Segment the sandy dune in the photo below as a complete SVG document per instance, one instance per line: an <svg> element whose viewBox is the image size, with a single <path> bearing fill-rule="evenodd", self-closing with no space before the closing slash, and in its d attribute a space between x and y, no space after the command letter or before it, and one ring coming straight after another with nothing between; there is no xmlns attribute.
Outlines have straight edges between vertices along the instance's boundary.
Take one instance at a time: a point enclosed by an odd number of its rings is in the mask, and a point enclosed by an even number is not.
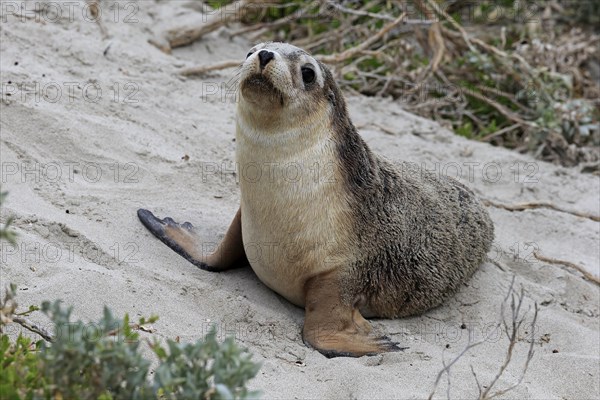
<svg viewBox="0 0 600 400"><path fill-rule="evenodd" d="M200 79L184 79L177 74L179 68L244 57L251 44L241 37L229 41L225 31L215 32L194 45L166 55L146 41L183 22L201 21L201 15L182 2L120 2L118 15L105 4L105 23L110 37L103 40L97 24L84 20L81 7L52 20L42 12L22 19L6 8L9 3L33 8L41 2L3 2L0 36L2 97L1 110L1 141L2 189L10 192L1 220L13 214L20 244L16 249L2 242L1 284L18 283L20 304L26 306L57 297L74 306L76 317L94 321L106 304L118 314L160 315L155 336L195 341L215 322L221 335L235 334L237 340L252 351L263 366L251 387L262 390L265 398L421 398L428 397L443 360L452 360L469 343L469 337L480 341L500 317L500 306L514 274L516 286L526 289L525 309L539 303L538 325L531 335L531 310L516 345L514 361L496 385L499 390L519 381L530 340L535 340L535 353L523 382L505 398L556 399L600 398L600 351L599 288L570 269L537 261L533 252L579 264L596 276L600 275L599 223L550 208L513 212L495 207L489 209L497 230L493 252L468 285L443 306L416 318L374 321L375 327L409 348L403 352L370 357L328 359L303 344L300 335L304 312L267 289L248 268L219 274L200 271L151 236L136 218L136 210L143 206L162 216L191 221L216 242L222 235L238 206L239 195L234 170L234 105L231 94L220 89L231 77L231 70ZM600 215L600 181L595 177L537 161L531 157L459 138L436 124L404 112L399 104L388 100L349 97L351 117L371 147L392 160L409 161L458 178L484 198L503 204L545 200L567 210ZM478 392L469 364L484 385L493 379L503 361L508 341L502 329L465 355L452 369L451 397L472 399ZM435 397L446 398L446 382L444 378ZM42 314L31 318L45 324Z"/></svg>

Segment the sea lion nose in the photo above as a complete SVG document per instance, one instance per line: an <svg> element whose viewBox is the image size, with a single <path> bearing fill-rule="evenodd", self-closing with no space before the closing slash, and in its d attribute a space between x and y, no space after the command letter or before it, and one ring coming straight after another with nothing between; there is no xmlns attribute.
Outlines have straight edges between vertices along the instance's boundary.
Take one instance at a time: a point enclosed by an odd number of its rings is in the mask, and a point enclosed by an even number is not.
<svg viewBox="0 0 600 400"><path fill-rule="evenodd" d="M264 69L267 64L274 58L274 53L266 50L261 50L258 55L261 70L262 69Z"/></svg>

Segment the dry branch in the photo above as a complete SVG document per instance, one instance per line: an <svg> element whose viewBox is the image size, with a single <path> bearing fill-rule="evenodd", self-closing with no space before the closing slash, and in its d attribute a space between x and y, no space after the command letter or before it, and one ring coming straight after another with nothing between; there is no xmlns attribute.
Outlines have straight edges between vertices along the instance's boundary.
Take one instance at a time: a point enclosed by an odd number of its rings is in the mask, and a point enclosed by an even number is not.
<svg viewBox="0 0 600 400"><path fill-rule="evenodd" d="M508 119L521 125L525 127L530 126L536 126L532 123L521 119L519 115L507 109L502 105L494 100L482 94L475 91L469 91L466 96L471 96L485 102L494 108Z"/></svg>
<svg viewBox="0 0 600 400"><path fill-rule="evenodd" d="M164 53L169 55L172 54L172 50L170 46L167 44L162 44L157 41L153 39L148 39L148 43L154 46Z"/></svg>
<svg viewBox="0 0 600 400"><path fill-rule="evenodd" d="M514 389L521 384L524 378L534 354L533 347L535 342L533 337L537 321L538 311L538 306L536 302L534 305L534 312L530 328L531 334L527 356L521 373L517 382L509 387L492 392L492 391L511 363L515 352L515 347L519 340L518 336L525 319L527 312L522 313L522 308L525 297L523 289L516 293L514 289L515 278L514 275L506 295L501 305L501 320L495 327L503 326L509 341L504 360L497 373L489 384L482 386L472 365L470 365L471 372L475 380L478 390L478 400L488 400L504 394ZM428 399L432 400L441 379L444 374L448 375L448 383L450 386L449 375L451 367L465 355L470 350L485 342L485 337L483 340L473 343L469 343L461 353L448 364L443 361L444 368L438 373L431 393ZM506 308L510 298L510 312L508 321L507 323ZM447 392L448 400L450 397L450 387L448 387Z"/></svg>
<svg viewBox="0 0 600 400"><path fill-rule="evenodd" d="M234 20L244 24L229 36L246 35L252 41L287 41L312 53L318 60L335 65L338 83L347 91L372 96L388 96L400 100L406 109L455 129L460 129L465 136L522 151L530 151L541 159L568 166L598 161L597 140L598 102L600 87L590 69L600 53L597 44L600 38L585 27L573 29L562 16L553 14L543 17L561 26L545 36L525 31L527 27L514 21L504 20L496 27L472 21L468 28L461 25L453 15L465 16L467 2L457 0L446 8L440 6L438 0L409 0L419 13L413 20L406 18L405 8L397 2L374 0L367 2L342 2L335 0L318 0L314 2L284 3L277 0L239 0L208 16L206 23L192 29L176 29L170 32L171 47L189 44L211 31ZM231 63L196 67L185 74L193 75L230 67ZM425 29L413 29L413 24L426 25ZM250 4L257 11L249 17ZM586 107L582 113L577 107L583 103ZM484 7L471 1L470 6ZM499 36L501 44L494 45Z"/></svg>
<svg viewBox="0 0 600 400"><path fill-rule="evenodd" d="M490 206L503 209L510 211L522 211L532 209L536 209L545 208L573 215L579 217L586 218L590 219L594 221L600 221L600 216L594 215L593 214L580 212L568 210L550 203L546 202L532 202L509 205L505 204L498 203L487 199L482 200L486 206Z"/></svg>
<svg viewBox="0 0 600 400"><path fill-rule="evenodd" d="M521 125L517 123L518 124L511 125L505 128L499 130L483 137L479 140L484 141L488 141L493 138L499 136L503 135L503 134L519 128Z"/></svg>
<svg viewBox="0 0 600 400"><path fill-rule="evenodd" d="M390 21L394 21L394 18L388 15L384 14L373 13L361 10L356 10L345 7L335 1L327 1L327 4L345 13L354 15L359 16L365 16L377 19Z"/></svg>
<svg viewBox="0 0 600 400"><path fill-rule="evenodd" d="M109 35L107 30L101 18L100 1L101 0L88 0L89 8L93 18L95 19L95 21L99 27L102 34L103 39L107 39Z"/></svg>
<svg viewBox="0 0 600 400"><path fill-rule="evenodd" d="M518 334L524 321L524 316L520 318L520 312L524 298L523 288L519 294L511 293L511 311L510 328L504 317L504 307L506 303L505 301L502 306L503 324L507 333L509 332L509 346L503 363L494 379L480 395L479 400L486 400L494 398L504 394L512 390L521 384L528 369L531 360L534 354L533 347L535 343L533 337L537 320L538 312L538 306L536 302L534 305L534 313L531 325L531 338L527 356L523 369L518 381L514 384L504 389L491 393L491 391L505 371L511 362L513 355L515 346L518 341ZM511 282L511 289L513 284Z"/></svg>
<svg viewBox="0 0 600 400"><path fill-rule="evenodd" d="M233 13L226 17L220 16L213 16L207 23L202 25L201 27L188 29L182 28L176 29L169 31L167 39L169 43L170 48L175 48L185 46L191 44L202 37L202 36L215 30L224 25L228 22L235 19Z"/></svg>
<svg viewBox="0 0 600 400"><path fill-rule="evenodd" d="M466 32L463 27L459 24L449 15L443 10L439 6L435 1L431 0L426 0L429 5L434 9L436 13L444 17L455 29L459 31L463 38L465 42L471 51L476 52L476 51L471 42Z"/></svg>
<svg viewBox="0 0 600 400"><path fill-rule="evenodd" d="M434 383L433 389L428 398L428 400L432 399L435 393L440 381L444 374L449 374L450 368L466 354L471 349L480 345L484 343L484 340L472 343L470 343L448 364L443 363L444 368L439 372Z"/></svg>
<svg viewBox="0 0 600 400"><path fill-rule="evenodd" d="M586 269L574 263L568 261L547 257L539 254L538 252L534 251L533 254L535 258L541 261L552 264L560 264L572 269L576 270L582 274L584 278L600 286L600 279L587 271Z"/></svg>
<svg viewBox="0 0 600 400"><path fill-rule="evenodd" d="M435 21L428 31L428 44L433 54L428 66L423 75L418 80L419 83L423 82L432 72L436 72L444 56L446 49L441 29L441 25L439 21ZM414 0L416 7L430 20L436 20L434 15L422 2L422 0Z"/></svg>
<svg viewBox="0 0 600 400"><path fill-rule="evenodd" d="M358 45L338 54L330 55L319 55L315 57L320 61L326 63L339 63L355 56L368 48L379 40L402 22L406 15L404 12L400 16L390 23L385 26L373 36L369 39Z"/></svg>
<svg viewBox="0 0 600 400"><path fill-rule="evenodd" d="M26 312L18 314L15 313L18 305L14 298L16 294L16 285L11 284L6 290L4 298L0 302L0 332L2 332L2 327L7 324L14 322L20 325L26 329L41 336L44 339L50 342L52 341L52 334L45 329L26 319L23 316L34 310L33 308Z"/></svg>
<svg viewBox="0 0 600 400"><path fill-rule="evenodd" d="M21 317L13 316L12 321L20 325L26 329L41 336L45 340L49 342L53 342L53 335L44 328L39 326L32 322L26 319Z"/></svg>
<svg viewBox="0 0 600 400"><path fill-rule="evenodd" d="M237 67L241 64L239 60L228 60L219 63L203 66L193 67L181 70L179 74L186 76L202 75L208 72L220 70L230 68Z"/></svg>
<svg viewBox="0 0 600 400"><path fill-rule="evenodd" d="M200 26L193 28L177 28L173 29L168 32L167 39L171 48L175 48L185 46L191 44L205 35L231 22L239 21L248 10L252 7L266 3L273 3L273 1L265 0L239 0L218 10L211 16Z"/></svg>

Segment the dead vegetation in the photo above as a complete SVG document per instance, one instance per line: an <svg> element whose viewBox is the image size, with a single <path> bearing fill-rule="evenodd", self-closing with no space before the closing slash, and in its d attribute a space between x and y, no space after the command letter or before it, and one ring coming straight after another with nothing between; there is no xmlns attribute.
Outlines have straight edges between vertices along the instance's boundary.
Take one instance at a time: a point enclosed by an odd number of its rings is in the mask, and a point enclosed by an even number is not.
<svg viewBox="0 0 600 400"><path fill-rule="evenodd" d="M549 202L531 202L516 204L504 204L500 203L487 199L483 199L483 203L487 206L491 206L496 208L500 208L509 211L522 211L526 210L535 209L545 208L572 215L582 218L586 218L596 222L600 222L600 216L589 213L585 213L566 209L558 206Z"/></svg>
<svg viewBox="0 0 600 400"><path fill-rule="evenodd" d="M231 27L230 36L243 35L253 41L277 40L290 42L311 52L334 69L339 83L348 91L374 96L390 96L399 101L407 110L438 121L463 136L524 152L532 152L538 158L568 166L581 165L584 172L599 173L600 116L600 35L595 27L600 11L600 4L592 0L573 1L495 0L470 1L410 0L395 2L376 0L366 2L319 0L286 2L262 0L210 1L212 7L222 7L223 13L212 12L209 21L199 27L172 29L168 38L171 47L187 45L216 29L233 22L242 22ZM237 65L233 60L213 66L203 66L183 71L188 76Z"/></svg>
<svg viewBox="0 0 600 400"><path fill-rule="evenodd" d="M523 289L515 291L515 278L513 277L506 296L501 305L501 319L496 328L501 329L503 337L505 336L508 341L504 359L493 379L486 384L482 384L478 377L474 367L470 365L471 373L478 391L477 400L489 400L506 394L513 390L521 384L524 378L534 354L534 338L538 313L538 304L534 303L532 321L526 324L526 319L528 310L524 310L525 293ZM451 384L450 375L452 367L464 357L466 353L485 342L489 338L485 338L477 342L471 342L449 363L443 360L443 369L438 373L429 399L433 398L443 377L446 376L447 380L446 396L450 400ZM515 356L518 343L523 340L528 340L527 353L521 369L521 373L517 375L517 381L503 388L499 387L500 380L511 366ZM523 332L530 337L525 339L519 336ZM523 331L526 325L528 330Z"/></svg>

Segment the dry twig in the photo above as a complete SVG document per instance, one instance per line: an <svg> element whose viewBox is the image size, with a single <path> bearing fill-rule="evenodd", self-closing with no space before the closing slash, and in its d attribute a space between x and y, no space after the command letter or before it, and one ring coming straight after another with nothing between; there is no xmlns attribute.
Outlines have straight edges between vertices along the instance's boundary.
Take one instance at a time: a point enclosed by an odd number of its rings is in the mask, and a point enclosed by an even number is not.
<svg viewBox="0 0 600 400"><path fill-rule="evenodd" d="M522 288L520 292L516 293L514 289L515 277L513 276L510 286L501 306L501 320L496 326L498 327L503 326L509 342L504 361L492 381L487 385L482 385L479 380L472 365L470 365L471 372L475 380L478 390L478 400L489 400L507 393L521 384L528 369L534 354L533 348L534 344L533 336L534 336L538 313L538 306L536 302L534 305L534 312L530 328L531 334L528 351L521 374L517 382L505 388L492 392L493 389L504 374L513 359L516 345L519 340L518 335L525 321L526 313L521 312L525 296ZM450 385L449 376L451 367L467 353L471 349L485 342L485 338L478 342L468 344L463 351L448 364L443 362L444 367L437 375L432 392L430 393L429 400L433 398L441 379L445 373L448 377L448 385ZM506 318L506 308L510 298L510 311L508 322ZM448 387L447 392L448 400L450 397L450 387Z"/></svg>
<svg viewBox="0 0 600 400"><path fill-rule="evenodd" d="M164 53L169 55L172 54L172 50L170 46L167 44L162 44L157 41L153 39L148 39L148 43L154 46Z"/></svg>
<svg viewBox="0 0 600 400"><path fill-rule="evenodd" d="M347 91L374 96L390 96L401 101L406 109L455 129L460 129L462 135L523 151L531 151L542 159L570 166L598 160L596 141L597 110L600 87L589 67L597 57L599 36L564 24L562 33L550 40L542 36L529 36L527 42L521 43L525 28L514 21L503 21L509 25L501 32L473 21L468 30L460 24L453 14L465 16L465 2L458 0L446 8L440 7L438 0L409 0L419 11L420 20L408 20L404 14L405 8L394 2L379 0L356 4L331 0L319 0L315 2L281 3L276 0L240 0L212 15L204 25L193 29L171 31L172 47L189 44L206 33L234 20L247 24L230 36L252 33L251 40L288 41L314 54L322 62L335 64L338 83ZM203 66L188 74L202 73L223 68L220 63L213 66ZM251 5L260 12L247 19L246 7ZM549 14L543 18L562 24L560 15ZM426 36L423 29L412 29L412 24L428 25ZM492 42L499 34L504 44L497 47ZM328 29L336 23L336 30ZM429 60L422 59L429 53Z"/></svg>
<svg viewBox="0 0 600 400"><path fill-rule="evenodd" d="M514 292L510 294L511 300L510 309L511 307L510 323L510 327L504 318L504 309L506 301L502 304L503 325L509 336L509 346L505 358L505 360L496 376L490 384L488 384L486 389L480 392L479 400L484 400L491 399L507 393L521 384L524 378L530 362L534 354L533 347L535 342L533 338L538 314L538 306L536 302L534 305L534 313L531 325L531 338L527 355L521 375L516 383L504 389L499 390L492 393L491 391L505 371L511 362L513 355L515 346L518 341L518 334L526 316L521 317L520 312L524 298L524 292L522 288L519 294L515 294ZM511 285L511 289L514 283L514 276Z"/></svg>
<svg viewBox="0 0 600 400"><path fill-rule="evenodd" d="M373 13L361 10L356 10L345 7L337 2L335 1L327 1L327 4L345 13L354 15L359 16L365 16L377 19L390 21L394 21L394 18L388 15L384 14Z"/></svg>
<svg viewBox="0 0 600 400"><path fill-rule="evenodd" d="M101 18L100 1L101 0L88 0L89 8L93 18L94 18L101 31L103 39L107 39L109 35L107 30Z"/></svg>
<svg viewBox="0 0 600 400"><path fill-rule="evenodd" d="M400 16L390 23L385 26L373 36L359 45L351 48L341 53L332 55L319 55L315 57L321 62L330 63L339 63L349 59L355 56L368 48L379 40L402 22L406 15L404 12Z"/></svg>
<svg viewBox="0 0 600 400"><path fill-rule="evenodd" d="M535 258L541 261L552 264L560 264L577 271L581 273L585 279L594 283L600 286L600 279L587 271L586 269L574 263L568 261L547 257L539 254L538 252L534 251L533 254Z"/></svg>
<svg viewBox="0 0 600 400"><path fill-rule="evenodd" d="M273 1L265 0L238 0L231 4L224 7L208 18L207 22L198 27L192 28L177 28L169 31L167 39L171 48L176 48L192 44L203 36L231 22L239 21L250 8L265 3L273 3Z"/></svg>
<svg viewBox="0 0 600 400"><path fill-rule="evenodd" d="M230 68L237 67L241 64L239 60L228 60L219 63L203 66L193 67L181 70L180 73L185 76L201 75L208 72L220 70Z"/></svg>
<svg viewBox="0 0 600 400"><path fill-rule="evenodd" d="M7 324L14 322L20 325L26 329L41 336L45 340L51 342L53 339L52 335L48 331L23 317L26 314L34 310L30 308L30 311L18 314L15 313L18 305L14 298L16 294L16 285L11 284L6 290L5 296L0 303L0 332L2 332L2 327Z"/></svg>
<svg viewBox="0 0 600 400"><path fill-rule="evenodd" d="M39 326L32 322L24 318L13 316L12 321L20 325L26 329L41 336L45 340L49 342L53 342L53 335L44 328Z"/></svg>
<svg viewBox="0 0 600 400"><path fill-rule="evenodd" d="M484 199L483 202L486 206L490 206L503 209L510 211L522 211L532 209L546 208L584 218L587 218L597 222L600 221L600 216L594 215L593 214L580 212L568 210L548 202L531 202L509 205L495 202L488 199Z"/></svg>
<svg viewBox="0 0 600 400"><path fill-rule="evenodd" d="M433 389L428 398L428 400L432 399L435 393L440 381L444 374L448 374L449 375L451 367L466 354L469 350L482 344L486 341L484 340L472 343L469 343L448 365L443 360L443 369L437 374Z"/></svg>

